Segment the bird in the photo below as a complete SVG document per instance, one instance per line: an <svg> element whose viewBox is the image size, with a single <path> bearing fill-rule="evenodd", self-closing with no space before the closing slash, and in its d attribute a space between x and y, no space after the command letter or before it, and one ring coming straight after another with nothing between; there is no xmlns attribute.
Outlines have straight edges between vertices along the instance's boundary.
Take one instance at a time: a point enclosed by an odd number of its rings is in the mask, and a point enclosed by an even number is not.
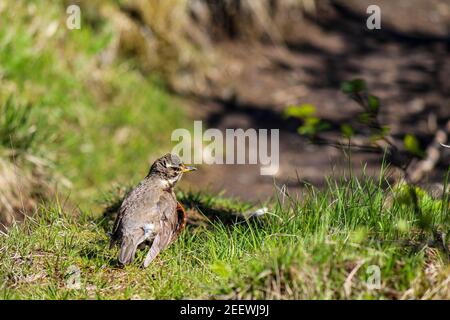
<svg viewBox="0 0 450 320"><path fill-rule="evenodd" d="M118 258L119 264L124 266L133 262L137 248L152 244L143 263L144 268L148 267L158 254L167 247L176 239L186 223L186 214L181 204L177 201L174 191L174 187L184 173L197 170L196 168L185 165L177 154L169 153L157 159L152 165L146 177L133 189L127 195L122 202L112 229L111 236L110 249L119 242L120 246Z"/></svg>

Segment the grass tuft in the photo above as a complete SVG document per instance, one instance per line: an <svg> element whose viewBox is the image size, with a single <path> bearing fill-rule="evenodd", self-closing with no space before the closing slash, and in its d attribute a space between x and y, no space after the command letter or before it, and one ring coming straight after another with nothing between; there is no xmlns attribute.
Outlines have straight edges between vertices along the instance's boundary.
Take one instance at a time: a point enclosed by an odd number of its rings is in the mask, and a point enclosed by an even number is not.
<svg viewBox="0 0 450 320"><path fill-rule="evenodd" d="M273 203L267 214L255 219L243 219L232 222L220 218L232 212L245 212L250 206L218 197L195 194L178 194L192 216L194 210L208 217L201 223L191 223L176 242L147 269L140 268L146 252L140 250L135 263L123 269L116 267L117 249L108 250L108 227L103 220L86 212L79 215L68 214L58 203L41 208L39 214L12 228L8 235L0 236L0 273L2 298L73 298L130 299L154 298L171 299L194 298L297 299L448 299L450 270L448 266L448 240L435 241L432 230L449 230L449 222L443 218L447 212L435 210L429 228L423 230L412 206L396 201L385 204L393 191L387 191L369 178L359 180L353 178L345 183L330 180L329 187L322 191L310 189L304 193L304 199ZM424 211L437 209L434 200L424 197L419 203ZM373 270L379 270L380 282L374 282ZM79 285L75 288L71 285L79 280ZM380 285L371 289L370 284Z"/></svg>

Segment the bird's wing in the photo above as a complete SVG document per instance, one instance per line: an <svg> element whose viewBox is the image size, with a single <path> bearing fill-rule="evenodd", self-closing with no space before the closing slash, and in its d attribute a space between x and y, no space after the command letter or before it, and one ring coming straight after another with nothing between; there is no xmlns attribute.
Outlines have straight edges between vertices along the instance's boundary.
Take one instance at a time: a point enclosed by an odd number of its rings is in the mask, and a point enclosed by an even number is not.
<svg viewBox="0 0 450 320"><path fill-rule="evenodd" d="M158 199L157 195L151 193L151 189L147 188L145 183L141 182L134 189L130 191L124 199L122 203L115 221L113 227L111 234L112 241L118 240L121 236L121 225L123 221L126 216L131 216L136 217L141 214L144 209L154 207Z"/></svg>
<svg viewBox="0 0 450 320"><path fill-rule="evenodd" d="M160 222L160 228L158 233L154 240L150 249L145 259L144 263L144 267L148 266L160 252L160 251L164 249L170 244L175 232L177 228L178 220L176 209L176 201L171 195L167 194L163 194L157 204L161 215Z"/></svg>
<svg viewBox="0 0 450 320"><path fill-rule="evenodd" d="M137 189L130 194L130 196L123 202L120 213L117 219L116 235L116 239L121 238L121 247L119 251L119 262L124 265L132 262L137 248L141 243L152 235L146 233L145 227L148 224L155 226L160 221L160 211L158 205L161 195L157 191L150 189Z"/></svg>

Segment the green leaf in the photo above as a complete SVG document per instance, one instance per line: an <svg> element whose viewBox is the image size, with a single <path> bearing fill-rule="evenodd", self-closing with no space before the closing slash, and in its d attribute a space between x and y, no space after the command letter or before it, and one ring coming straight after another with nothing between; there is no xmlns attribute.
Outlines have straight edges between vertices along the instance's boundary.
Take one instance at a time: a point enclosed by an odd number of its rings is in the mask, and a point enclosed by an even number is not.
<svg viewBox="0 0 450 320"><path fill-rule="evenodd" d="M408 134L404 137L404 146L407 151L414 155L415 155L419 157L423 157L424 153L417 138L414 135Z"/></svg>
<svg viewBox="0 0 450 320"><path fill-rule="evenodd" d="M371 95L369 95L368 98L368 103L370 111L375 112L379 109L379 98L375 96Z"/></svg>
<svg viewBox="0 0 450 320"><path fill-rule="evenodd" d="M328 129L330 129L330 127L331 127L329 123L323 121L319 121L321 122L317 125L317 130L320 131L324 131Z"/></svg>
<svg viewBox="0 0 450 320"><path fill-rule="evenodd" d="M370 113L366 112L362 112L364 113L360 113L357 117L359 122L363 123L364 124L368 124L370 122L371 118L372 118Z"/></svg>
<svg viewBox="0 0 450 320"><path fill-rule="evenodd" d="M373 143L383 139L383 136L379 134L372 134L374 135L370 135L369 138L371 143Z"/></svg>
<svg viewBox="0 0 450 320"><path fill-rule="evenodd" d="M408 232L410 232L409 231L411 227L408 221L409 220L404 219L400 218L402 219L398 219L396 224L396 228L399 232L404 234Z"/></svg>
<svg viewBox="0 0 450 320"><path fill-rule="evenodd" d="M354 231L350 233L350 239L352 243L361 243L367 239L369 232L368 228L364 226L359 226L361 227L357 227Z"/></svg>
<svg viewBox="0 0 450 320"><path fill-rule="evenodd" d="M210 269L218 276L225 279L230 277L232 273L231 270L230 266L221 261L216 261L210 265Z"/></svg>
<svg viewBox="0 0 450 320"><path fill-rule="evenodd" d="M316 132L315 128L311 126L306 125L302 125L296 130L302 135L311 136L315 134Z"/></svg>
<svg viewBox="0 0 450 320"><path fill-rule="evenodd" d="M353 84L352 86L351 82L343 82L341 85L341 91L347 94L353 93Z"/></svg>
<svg viewBox="0 0 450 320"><path fill-rule="evenodd" d="M352 127L348 124L342 124L341 127L341 131L344 137L349 138L350 138L354 135L354 131Z"/></svg>
<svg viewBox="0 0 450 320"><path fill-rule="evenodd" d="M386 126L383 126L377 133L373 134L370 136L370 140L371 142L375 142L379 140L381 140L386 137L389 133L390 132L390 128Z"/></svg>
<svg viewBox="0 0 450 320"><path fill-rule="evenodd" d="M389 126L383 126L381 129L381 133L384 137L385 136L389 134L391 129L390 128Z"/></svg>
<svg viewBox="0 0 450 320"><path fill-rule="evenodd" d="M311 104L303 104L299 106L289 106L285 111L285 115L289 117L294 117L302 119L307 118L315 114L316 110L315 106Z"/></svg>
<svg viewBox="0 0 450 320"><path fill-rule="evenodd" d="M306 125L315 126L319 124L320 120L319 118L315 117L309 117L305 119L305 123Z"/></svg>
<svg viewBox="0 0 450 320"><path fill-rule="evenodd" d="M341 89L344 93L348 94L361 92L367 90L367 86L365 81L362 79L354 79L350 81L346 81L341 84Z"/></svg>

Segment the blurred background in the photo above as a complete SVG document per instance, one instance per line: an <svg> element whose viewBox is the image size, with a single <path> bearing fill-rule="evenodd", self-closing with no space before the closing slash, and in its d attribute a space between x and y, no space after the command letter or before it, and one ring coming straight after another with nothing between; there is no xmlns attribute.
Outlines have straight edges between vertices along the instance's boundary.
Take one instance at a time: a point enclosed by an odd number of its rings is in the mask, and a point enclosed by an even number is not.
<svg viewBox="0 0 450 320"><path fill-rule="evenodd" d="M111 192L137 182L145 175L154 159L171 150L174 144L169 137L175 128L192 128L193 120L203 120L205 126L224 130L228 128L280 129L280 169L276 177L260 176L259 165L204 165L196 174L184 179L182 188L220 192L245 200L264 201L273 195L277 187L296 192L306 183L323 186L328 175L341 175L350 168L359 175L364 171L376 177L384 155L371 152L346 152L328 144L313 143L304 133L305 119L285 115L289 106L306 107L316 118L327 123L322 132L326 137L341 137L343 128L353 128L355 139L364 136L364 129L358 130L359 105L341 90L344 82L357 78L364 80L368 90L380 100L379 119L392 136L407 142L424 155L439 130L449 133L450 104L450 0L178 0L28 1L2 0L0 4L0 202L1 222L6 224L55 196L69 208L97 211ZM450 161L449 150L443 149L424 178L427 183L442 182ZM368 30L366 9L373 3L381 8L381 30ZM81 8L81 29L70 30L66 25L68 7L73 4Z"/></svg>

